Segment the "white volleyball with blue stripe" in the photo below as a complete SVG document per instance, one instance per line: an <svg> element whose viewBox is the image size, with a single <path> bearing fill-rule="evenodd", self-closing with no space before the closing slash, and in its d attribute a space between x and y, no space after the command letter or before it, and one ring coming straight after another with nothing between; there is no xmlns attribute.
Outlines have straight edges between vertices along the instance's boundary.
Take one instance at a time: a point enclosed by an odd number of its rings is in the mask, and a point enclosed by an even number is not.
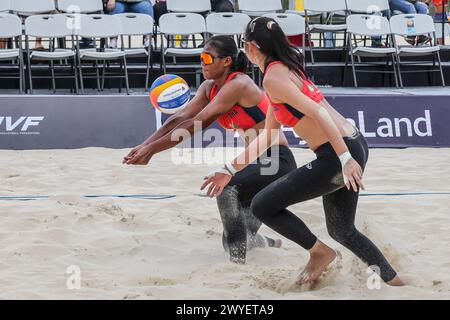
<svg viewBox="0 0 450 320"><path fill-rule="evenodd" d="M150 90L150 98L154 107L166 114L173 114L185 107L188 103L190 99L190 90L186 81L182 78L176 75L170 74L163 75L156 79L153 83Z"/></svg>

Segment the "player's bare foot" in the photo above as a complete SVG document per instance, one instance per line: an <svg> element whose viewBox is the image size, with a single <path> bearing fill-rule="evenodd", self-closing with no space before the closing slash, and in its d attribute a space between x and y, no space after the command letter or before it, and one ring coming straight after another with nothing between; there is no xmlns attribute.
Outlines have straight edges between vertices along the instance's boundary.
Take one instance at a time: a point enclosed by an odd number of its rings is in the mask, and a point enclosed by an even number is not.
<svg viewBox="0 0 450 320"><path fill-rule="evenodd" d="M392 286L404 286L405 284L397 275L394 279L386 283L389 285Z"/></svg>
<svg viewBox="0 0 450 320"><path fill-rule="evenodd" d="M310 251L310 259L308 263L302 273L300 274L298 282L299 285L312 284L318 279L327 268L335 259L337 255L335 251L318 240L314 246Z"/></svg>

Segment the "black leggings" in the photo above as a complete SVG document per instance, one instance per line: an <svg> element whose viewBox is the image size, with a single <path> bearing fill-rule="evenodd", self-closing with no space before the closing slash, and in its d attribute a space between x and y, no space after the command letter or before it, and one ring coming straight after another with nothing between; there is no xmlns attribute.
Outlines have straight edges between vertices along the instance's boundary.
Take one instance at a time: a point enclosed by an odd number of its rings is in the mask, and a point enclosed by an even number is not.
<svg viewBox="0 0 450 320"><path fill-rule="evenodd" d="M327 228L330 236L350 250L370 266L379 266L381 278L387 282L395 277L396 273L376 246L366 237L357 230L354 224L359 193L347 189L344 184L340 161L330 143L326 143L316 150L317 159L306 165L291 172L265 188L254 197L251 208L255 216L274 230L308 250L312 248L317 240L316 236L311 232L301 219L286 209L291 205L322 196ZM364 137L357 131L354 136L343 138L354 159L364 168L368 158L368 147Z"/></svg>
<svg viewBox="0 0 450 320"><path fill-rule="evenodd" d="M250 205L254 196L265 187L296 168L294 156L288 147L278 145L271 148L266 155L259 158L258 161L248 166L233 177L228 185L223 191L221 195L216 198L224 229L222 238L224 249L229 252L231 261L238 263L245 263L247 250L256 247L274 246L275 240L257 234L262 223L253 214L250 209ZM276 170L270 173L271 168Z"/></svg>

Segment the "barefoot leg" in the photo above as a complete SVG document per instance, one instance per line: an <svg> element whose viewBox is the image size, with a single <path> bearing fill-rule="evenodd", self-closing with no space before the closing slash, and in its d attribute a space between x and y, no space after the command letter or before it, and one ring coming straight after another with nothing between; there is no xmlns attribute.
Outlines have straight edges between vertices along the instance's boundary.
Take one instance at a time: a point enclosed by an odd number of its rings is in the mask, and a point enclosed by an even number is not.
<svg viewBox="0 0 450 320"><path fill-rule="evenodd" d="M403 286L405 285L403 281L402 281L397 275L394 279L388 282L385 283L389 285L392 286Z"/></svg>
<svg viewBox="0 0 450 320"><path fill-rule="evenodd" d="M311 284L316 281L327 268L336 258L336 253L334 250L327 246L318 239L316 243L309 251L310 255L310 259L308 263L305 268L300 275L298 282L298 284L302 285L307 284Z"/></svg>

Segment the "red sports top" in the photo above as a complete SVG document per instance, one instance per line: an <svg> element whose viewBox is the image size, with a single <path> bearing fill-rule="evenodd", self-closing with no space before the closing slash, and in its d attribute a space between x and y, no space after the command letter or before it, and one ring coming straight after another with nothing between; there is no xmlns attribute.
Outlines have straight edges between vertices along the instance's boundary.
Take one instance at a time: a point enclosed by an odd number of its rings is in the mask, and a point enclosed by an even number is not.
<svg viewBox="0 0 450 320"><path fill-rule="evenodd" d="M286 103L274 103L271 101L273 108L274 114L277 120L282 124L286 126L294 127L305 115L292 106ZM324 100L324 97L320 90L309 80L303 77L301 78L302 84L302 93L308 97L315 102L319 103ZM280 61L274 61L267 66L265 73L274 65L283 63Z"/></svg>
<svg viewBox="0 0 450 320"><path fill-rule="evenodd" d="M226 129L235 130L240 129L245 131L253 127L257 124L265 120L267 112L270 102L266 94L263 92L261 100L256 106L252 107L243 107L239 105L233 106L231 110L220 116L218 121L221 126ZM214 85L211 90L210 95L210 101L212 101L216 96L219 90L217 85ZM232 80L238 75L243 73L239 72L235 72L230 74L225 83L226 83Z"/></svg>

